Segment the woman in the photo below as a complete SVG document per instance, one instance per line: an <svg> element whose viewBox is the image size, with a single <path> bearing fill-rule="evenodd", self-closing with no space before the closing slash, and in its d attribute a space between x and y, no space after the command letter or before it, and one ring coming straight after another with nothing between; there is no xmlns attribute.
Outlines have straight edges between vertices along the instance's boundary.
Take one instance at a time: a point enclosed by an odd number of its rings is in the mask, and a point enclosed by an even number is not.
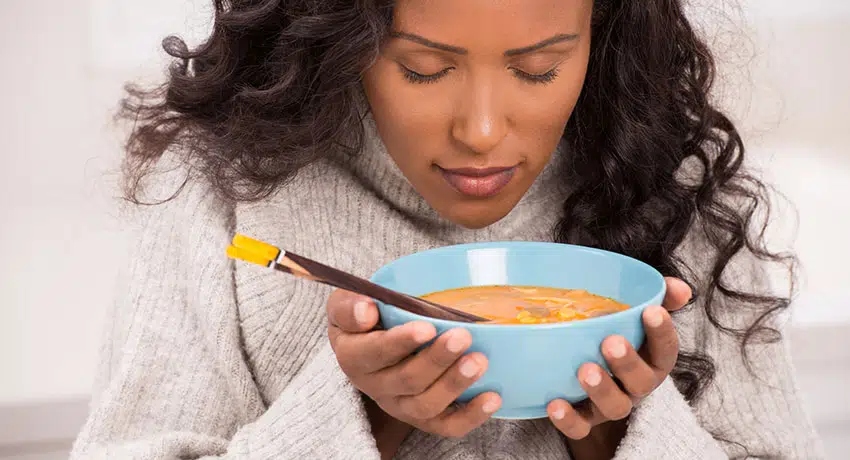
<svg viewBox="0 0 850 460"><path fill-rule="evenodd" d="M135 123L127 151L128 196L138 205L141 234L125 295L114 311L91 415L75 446L73 458L193 459L198 458L400 458L677 459L745 457L819 458L822 452L796 392L778 318L788 301L771 293L764 280L765 263L789 261L764 249L753 215L766 200L762 185L741 170L744 150L738 131L707 98L715 71L709 49L695 34L678 0L619 1L615 0L402 0L390 2L216 0L215 26L208 42L192 52L173 39L165 47L179 62L160 92L132 91L125 110ZM395 257L436 246L486 240L534 240L579 243L621 252L650 263L669 277L666 305L646 310L647 346L638 353L620 337L608 337L601 347L619 382L589 363L577 375L591 398L578 406L552 400L548 419L528 421L489 420L500 404L499 395L486 392L461 408L450 403L487 369L486 356L465 353L471 337L462 329L447 332L419 355L409 353L436 335L428 324L413 323L387 331L377 330L377 311L369 300L227 261L222 251L234 232L250 234L365 277Z"/></svg>

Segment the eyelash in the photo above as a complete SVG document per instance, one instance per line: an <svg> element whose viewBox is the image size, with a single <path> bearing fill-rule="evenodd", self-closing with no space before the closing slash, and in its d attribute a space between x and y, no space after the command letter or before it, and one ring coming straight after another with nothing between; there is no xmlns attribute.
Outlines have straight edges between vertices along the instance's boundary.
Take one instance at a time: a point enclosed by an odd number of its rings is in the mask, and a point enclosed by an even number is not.
<svg viewBox="0 0 850 460"><path fill-rule="evenodd" d="M522 71L518 69L512 69L515 74L520 78L530 83L537 84L546 84L550 83L556 79L558 75L558 68L556 67L542 74L532 74Z"/></svg>
<svg viewBox="0 0 850 460"><path fill-rule="evenodd" d="M400 66L405 79L412 83L423 84L433 83L437 81L454 69L453 67L446 68L436 73L425 75L418 73L404 66ZM516 69L511 69L516 76L527 82L534 84L547 84L553 82L558 75L558 67L541 74L532 74Z"/></svg>
<svg viewBox="0 0 850 460"><path fill-rule="evenodd" d="M424 75L416 72L409 69L404 66L401 66L402 71L404 76L409 82L413 83L424 84L433 83L437 81L444 76L451 70L453 69L452 67L446 68L436 73L432 74Z"/></svg>

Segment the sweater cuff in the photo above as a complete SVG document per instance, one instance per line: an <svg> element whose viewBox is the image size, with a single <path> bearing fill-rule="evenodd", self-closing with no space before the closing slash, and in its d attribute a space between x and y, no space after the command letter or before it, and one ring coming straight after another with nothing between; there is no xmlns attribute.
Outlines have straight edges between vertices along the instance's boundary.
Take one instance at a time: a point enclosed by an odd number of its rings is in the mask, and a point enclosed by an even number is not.
<svg viewBox="0 0 850 460"><path fill-rule="evenodd" d="M668 377L659 387L636 406L629 419L628 429L615 455L615 460L626 460L649 459L657 460L668 459L674 460L685 459L727 459L727 456L719 444L699 423L690 406Z"/></svg>
<svg viewBox="0 0 850 460"><path fill-rule="evenodd" d="M278 398L258 420L239 431L231 442L230 453L238 452L249 459L304 458L343 459L351 458L353 445L363 450L356 453L356 458L367 460L380 458L367 416L359 393L339 367L329 344L325 344L303 369L295 375Z"/></svg>

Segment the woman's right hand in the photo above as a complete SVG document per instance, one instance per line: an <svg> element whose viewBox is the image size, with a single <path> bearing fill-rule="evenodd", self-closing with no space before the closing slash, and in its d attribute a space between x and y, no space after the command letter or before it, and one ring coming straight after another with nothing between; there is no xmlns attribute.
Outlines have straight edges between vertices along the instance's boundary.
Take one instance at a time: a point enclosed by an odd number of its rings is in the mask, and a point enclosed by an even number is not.
<svg viewBox="0 0 850 460"><path fill-rule="evenodd" d="M343 290L336 290L327 301L328 335L340 366L357 389L368 395L388 416L423 431L447 437L461 437L482 424L500 407L501 400L497 393L482 393L463 406L453 405L454 401L487 370L488 361L482 353L464 354L472 342L469 332L461 328L448 331L419 353L411 355L416 349L436 336L435 327L427 322L412 322L386 330L374 330L379 320L378 309L371 299Z"/></svg>

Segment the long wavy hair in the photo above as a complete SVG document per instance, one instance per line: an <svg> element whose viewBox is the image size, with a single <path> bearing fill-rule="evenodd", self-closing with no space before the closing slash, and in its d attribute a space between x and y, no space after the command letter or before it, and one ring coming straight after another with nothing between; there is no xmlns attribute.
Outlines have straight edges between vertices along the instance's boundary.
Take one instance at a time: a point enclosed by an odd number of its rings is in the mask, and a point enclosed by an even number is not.
<svg viewBox="0 0 850 460"><path fill-rule="evenodd" d="M763 233L767 221L756 217L769 203L766 186L743 170L744 144L732 121L709 101L716 70L712 54L687 18L681 0L595 0L591 55L585 86L563 136L575 151L564 177L575 190L558 211L563 216L553 235L556 241L583 244L623 253L647 262L667 275L680 277L699 289L700 304L713 327L740 340L743 356L751 339L778 340L768 319L788 305L788 298L736 289L722 278L733 257L745 250L764 260L791 264L793 257L766 250ZM143 179L167 149L182 153L183 159L200 169L216 191L233 200L257 200L269 195L306 165L333 151L358 152L363 140L362 115L356 100L364 70L373 62L392 22L391 0L216 0L213 32L203 44L191 50L177 37L166 38L163 49L176 60L164 85L152 90L129 86L120 115L135 123L127 142L124 174L126 198L136 200ZM680 391L693 403L716 375L711 357L693 350L681 353L672 376ZM710 267L697 269L675 254L698 222L712 249ZM757 312L753 323L744 327L723 323L721 309L731 306ZM677 173L687 161L699 165L696 180L684 180Z"/></svg>

